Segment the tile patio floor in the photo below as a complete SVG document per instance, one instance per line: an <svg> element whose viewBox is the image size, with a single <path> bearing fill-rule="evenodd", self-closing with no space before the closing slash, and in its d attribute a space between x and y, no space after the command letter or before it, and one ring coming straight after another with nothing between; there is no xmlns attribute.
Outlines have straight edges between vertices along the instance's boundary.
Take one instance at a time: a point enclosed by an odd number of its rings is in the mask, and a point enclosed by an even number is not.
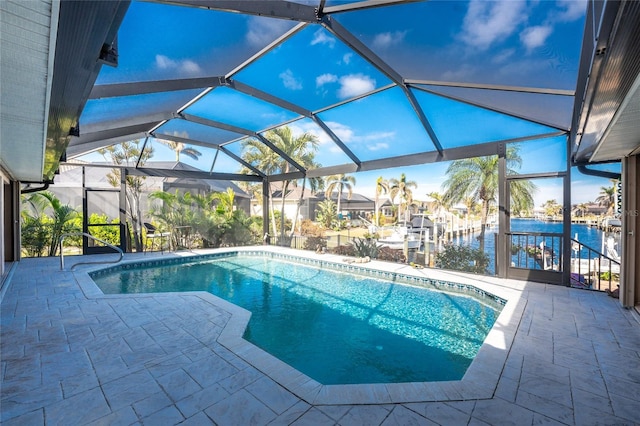
<svg viewBox="0 0 640 426"><path fill-rule="evenodd" d="M137 424L160 425L290 425L526 425L537 424L624 425L640 424L640 324L637 312L620 308L619 302L600 293L548 285L478 277L372 262L372 266L461 282L470 280L510 300L478 358L462 381L431 384L382 385L371 387L324 387L270 358L238 338L248 315L210 295L202 293L104 296L86 276L87 266L79 267L76 272L60 271L59 259L23 259L15 268L1 303L0 423L4 425L124 425ZM79 259L68 257L68 267ZM131 255L124 260L140 259L140 255ZM177 254L144 255L169 257Z"/></svg>

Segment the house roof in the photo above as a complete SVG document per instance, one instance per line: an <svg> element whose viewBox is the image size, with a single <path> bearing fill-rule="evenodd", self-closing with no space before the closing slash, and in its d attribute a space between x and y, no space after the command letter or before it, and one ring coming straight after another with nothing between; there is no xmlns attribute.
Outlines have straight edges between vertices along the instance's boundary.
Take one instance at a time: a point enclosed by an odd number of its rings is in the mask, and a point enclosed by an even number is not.
<svg viewBox="0 0 640 426"><path fill-rule="evenodd" d="M70 165L66 165L61 168L59 174L55 176L53 187L82 187L83 175L83 166L87 166L84 171L86 186L91 187L111 187L107 175L113 170L108 167L108 163L102 162L102 163ZM148 190L162 189L162 182L168 183L171 188L188 188L197 187L214 192L223 192L230 188L234 191L236 197L243 198L250 198L252 197L234 183L226 180L206 179L200 179L177 177L148 176L144 184ZM182 170L191 171L196 169L192 166L179 162L171 161L173 162L162 162L158 165L150 161L149 166L162 169L175 170Z"/></svg>

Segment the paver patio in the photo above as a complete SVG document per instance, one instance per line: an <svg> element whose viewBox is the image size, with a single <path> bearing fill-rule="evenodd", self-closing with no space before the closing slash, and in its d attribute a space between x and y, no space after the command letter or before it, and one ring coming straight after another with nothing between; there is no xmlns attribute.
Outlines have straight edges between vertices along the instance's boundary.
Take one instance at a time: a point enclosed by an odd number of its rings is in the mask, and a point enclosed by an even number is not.
<svg viewBox="0 0 640 426"><path fill-rule="evenodd" d="M421 400L396 402L399 393L392 386L376 388L386 403L328 404L319 390L291 391L309 386L299 374L283 386L278 363L265 361L257 364L244 346L233 347L223 334L234 333L234 309L204 293L105 296L82 280L84 266L76 272L61 271L58 258L24 259L16 266L1 303L1 421L3 425L80 424L126 425L133 424L166 425L178 424L261 425L266 424L321 425L500 424L604 424L631 425L640 422L640 320L635 310L626 310L606 294L556 286L425 270L424 274L440 274L450 280L472 279L505 289L518 297L522 309L507 319L515 332L507 347L499 349L497 374L487 381L490 394L478 399L465 394L465 387L455 383L426 389L440 389ZM407 266L387 265L395 270L413 270ZM129 254L124 260L139 259L141 255ZM68 266L79 259L67 258ZM168 253L144 256L174 256Z"/></svg>

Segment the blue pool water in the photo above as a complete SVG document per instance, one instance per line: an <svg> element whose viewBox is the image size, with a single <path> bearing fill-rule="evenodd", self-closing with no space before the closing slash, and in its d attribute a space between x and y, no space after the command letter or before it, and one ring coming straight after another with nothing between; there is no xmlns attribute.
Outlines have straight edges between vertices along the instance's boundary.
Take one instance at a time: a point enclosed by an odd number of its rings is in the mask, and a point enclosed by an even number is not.
<svg viewBox="0 0 640 426"><path fill-rule="evenodd" d="M237 255L179 264L118 270L110 273L96 274L93 278L104 293L137 293L191 291L204 290L251 311L252 315L243 338L249 341L323 384L378 383L436 381L461 379L497 318L502 305L491 300L482 301L470 296L394 283L373 277L363 276L260 256Z"/></svg>

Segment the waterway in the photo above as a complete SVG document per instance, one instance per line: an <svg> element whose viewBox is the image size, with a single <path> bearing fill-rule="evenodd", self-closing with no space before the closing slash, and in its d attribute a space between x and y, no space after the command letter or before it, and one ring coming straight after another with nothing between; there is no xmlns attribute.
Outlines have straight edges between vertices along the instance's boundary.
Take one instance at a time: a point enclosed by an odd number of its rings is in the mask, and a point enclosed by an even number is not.
<svg viewBox="0 0 640 426"><path fill-rule="evenodd" d="M571 229L571 237L578 240L582 244L598 251L602 251L603 235L605 240L610 236L613 236L619 248L619 233L607 233L595 227L590 227L584 224L572 224ZM562 233L562 223L552 222L548 222L532 219L513 219L511 222L511 231L517 232ZM490 261L489 270L491 274L495 274L495 235L498 231L498 227L486 229L485 238L485 252L489 257ZM472 246L470 247L479 248L479 242L478 237L479 233L475 233L457 237L452 240L453 244Z"/></svg>

